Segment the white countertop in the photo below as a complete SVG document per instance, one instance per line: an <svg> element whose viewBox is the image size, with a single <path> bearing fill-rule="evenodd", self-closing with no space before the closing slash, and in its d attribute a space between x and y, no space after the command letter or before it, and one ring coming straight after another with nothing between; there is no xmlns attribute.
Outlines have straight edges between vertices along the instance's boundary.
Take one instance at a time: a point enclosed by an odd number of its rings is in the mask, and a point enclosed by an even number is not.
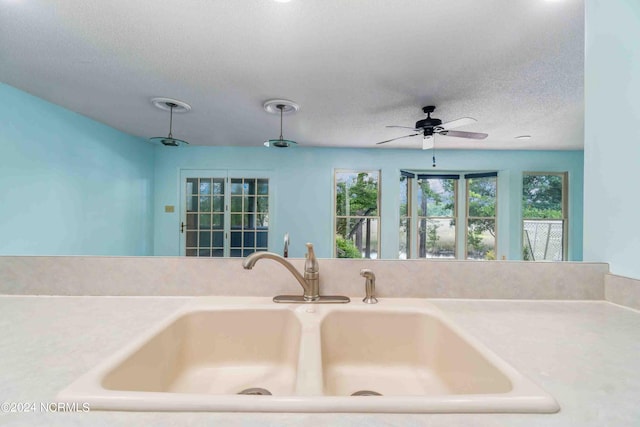
<svg viewBox="0 0 640 427"><path fill-rule="evenodd" d="M640 420L640 312L602 301L591 302L487 300L431 300L453 321L555 397L562 409L558 414L334 414L111 412L101 411L58 413L35 412L1 414L0 424L20 426L93 426L100 425L119 426L142 425L165 426L262 426L269 425L300 426L414 426L639 426ZM0 402L35 403L39 409L41 402L52 402L56 393L116 350L190 300L186 297L66 297L0 296Z"/></svg>

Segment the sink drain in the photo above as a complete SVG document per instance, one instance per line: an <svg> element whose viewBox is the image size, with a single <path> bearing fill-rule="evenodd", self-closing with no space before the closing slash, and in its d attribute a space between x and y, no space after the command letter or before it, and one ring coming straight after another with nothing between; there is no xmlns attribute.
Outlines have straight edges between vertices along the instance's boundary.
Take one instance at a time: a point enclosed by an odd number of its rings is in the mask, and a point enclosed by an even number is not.
<svg viewBox="0 0 640 427"><path fill-rule="evenodd" d="M383 395L379 393L374 391L368 390L361 390L353 393L351 396L381 396Z"/></svg>
<svg viewBox="0 0 640 427"><path fill-rule="evenodd" d="M238 393L238 394L243 395L272 395L272 393L266 389L262 388L248 388Z"/></svg>

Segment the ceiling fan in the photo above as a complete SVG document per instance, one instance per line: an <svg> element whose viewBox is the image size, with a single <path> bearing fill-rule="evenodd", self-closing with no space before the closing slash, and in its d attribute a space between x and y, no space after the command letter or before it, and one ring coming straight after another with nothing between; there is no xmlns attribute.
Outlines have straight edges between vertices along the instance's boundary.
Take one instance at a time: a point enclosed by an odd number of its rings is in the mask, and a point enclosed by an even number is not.
<svg viewBox="0 0 640 427"><path fill-rule="evenodd" d="M376 143L378 145L383 144L400 139L405 138L423 135L423 142L422 149L429 149L434 147L434 134L463 138L479 140L487 138L489 134L476 132L456 131L451 129L477 122L477 120L469 117L462 118L444 123L439 119L430 117L435 110L436 106L426 106L421 109L428 116L425 118L416 122L415 127L397 126L385 126L388 128L395 128L410 129L417 133L398 137Z"/></svg>

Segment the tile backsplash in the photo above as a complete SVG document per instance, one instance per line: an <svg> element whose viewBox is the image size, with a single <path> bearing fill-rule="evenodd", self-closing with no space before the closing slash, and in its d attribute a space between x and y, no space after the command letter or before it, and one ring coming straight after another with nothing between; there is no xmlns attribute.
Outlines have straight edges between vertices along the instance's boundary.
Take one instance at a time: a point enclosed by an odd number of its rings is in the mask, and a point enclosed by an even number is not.
<svg viewBox="0 0 640 427"><path fill-rule="evenodd" d="M252 270L243 270L240 259L224 259L168 257L4 256L0 260L0 294L45 295L184 296L218 295L273 296L280 294L302 294L302 289L289 272L275 261L260 260ZM382 260L320 259L321 294L340 294L355 297L364 296L364 279L358 274L361 268L371 268L376 275L376 289L378 297L472 298L477 299L530 299L601 300L605 298L605 275L609 272L607 263L580 263L576 262L548 263L504 261ZM301 272L305 259L289 259Z"/></svg>

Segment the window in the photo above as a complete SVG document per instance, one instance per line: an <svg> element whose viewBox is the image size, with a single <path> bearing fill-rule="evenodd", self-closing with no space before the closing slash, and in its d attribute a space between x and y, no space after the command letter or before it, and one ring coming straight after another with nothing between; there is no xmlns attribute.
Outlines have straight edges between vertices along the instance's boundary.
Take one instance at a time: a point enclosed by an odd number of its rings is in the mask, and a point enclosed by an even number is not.
<svg viewBox="0 0 640 427"><path fill-rule="evenodd" d="M477 260L496 260L496 217L497 195L497 173L466 174L466 227L466 258Z"/></svg>
<svg viewBox="0 0 640 427"><path fill-rule="evenodd" d="M456 248L457 232L456 223L458 175L418 175L418 193L417 197L418 209L418 257L423 258L456 258Z"/></svg>
<svg viewBox="0 0 640 427"><path fill-rule="evenodd" d="M566 259L567 237L567 204L566 173L551 173L531 172L523 175L522 215L523 221L523 259L529 261L539 261L544 260L561 261Z"/></svg>
<svg viewBox="0 0 640 427"><path fill-rule="evenodd" d="M497 201L497 172L464 174L464 181L461 174L429 174L402 170L400 180L400 237L399 258L426 258L492 260L496 259ZM463 232L459 232L459 223ZM413 246L418 250L412 251Z"/></svg>
<svg viewBox="0 0 640 427"><path fill-rule="evenodd" d="M194 171L183 171L184 195L185 207L183 211L183 221L181 225L181 253L186 256L199 257L244 257L254 252L268 250L269 218L269 178L243 177L239 178L226 176L228 171L209 172L201 172L198 177L193 177Z"/></svg>
<svg viewBox="0 0 640 427"><path fill-rule="evenodd" d="M335 256L339 258L378 258L380 243L379 237L380 233L379 185L380 171L335 171Z"/></svg>

